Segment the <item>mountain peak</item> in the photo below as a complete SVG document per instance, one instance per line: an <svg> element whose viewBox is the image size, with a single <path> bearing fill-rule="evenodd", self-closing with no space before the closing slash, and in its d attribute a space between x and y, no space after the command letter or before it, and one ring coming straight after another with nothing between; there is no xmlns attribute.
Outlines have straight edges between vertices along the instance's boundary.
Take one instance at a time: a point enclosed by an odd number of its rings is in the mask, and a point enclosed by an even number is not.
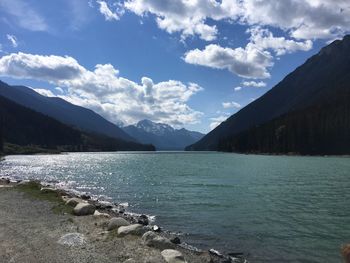
<svg viewBox="0 0 350 263"><path fill-rule="evenodd" d="M189 131L184 128L180 129L175 129L167 124L161 123L157 123L150 120L145 119L138 122L137 124L124 127L124 130L139 141L147 144L151 144L155 145L158 150L183 150L186 146L195 142L202 138L204 135L198 132Z"/></svg>
<svg viewBox="0 0 350 263"><path fill-rule="evenodd" d="M135 125L135 126L140 129L144 130L144 131L158 135L163 135L168 132L172 132L175 130L171 126L163 123L157 123L147 119L145 119L140 121Z"/></svg>

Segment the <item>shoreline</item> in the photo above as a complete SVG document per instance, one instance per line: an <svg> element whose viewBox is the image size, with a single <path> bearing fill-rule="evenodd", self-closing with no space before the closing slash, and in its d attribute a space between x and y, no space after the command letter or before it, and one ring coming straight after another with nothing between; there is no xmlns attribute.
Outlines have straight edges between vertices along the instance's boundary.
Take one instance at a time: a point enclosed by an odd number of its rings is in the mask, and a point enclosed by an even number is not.
<svg viewBox="0 0 350 263"><path fill-rule="evenodd" d="M163 240L158 244L156 240L155 244L147 245L142 235L135 235L131 234L131 236L137 236L141 242L141 246L145 246L159 252L164 248L170 248L179 251L184 257L184 261L176 261L179 262L190 262L199 263L203 262L214 263L227 263L231 262L238 263L248 262L243 257L241 253L235 253L231 255L224 255L214 249L210 249L206 251L195 248L188 244L181 242L178 236L169 232L154 224L151 217L144 214L137 214L127 211L126 207L121 204L98 200L93 198L87 194L56 187L48 183L32 180L28 180L22 181L5 177L0 178L0 192L9 189L21 192L21 188L26 187L34 188L34 198L40 198L46 194L57 196L57 200L60 204L60 209L63 209L65 214L70 214L69 200L78 201L75 207L79 204L88 204L94 207L94 212L84 216L78 216L73 214L73 218L86 218L92 221L98 220L103 222L103 230L107 232L107 236L113 235L120 239L115 231L109 231L106 229L112 218L121 218L127 221L131 226L138 225L142 226L142 234L150 232L155 235L156 239ZM29 194L26 198L31 198L32 189L30 189ZM119 262L142 262L141 261L116 261ZM170 261L164 261L164 256L162 261L153 261L156 262L172 262Z"/></svg>

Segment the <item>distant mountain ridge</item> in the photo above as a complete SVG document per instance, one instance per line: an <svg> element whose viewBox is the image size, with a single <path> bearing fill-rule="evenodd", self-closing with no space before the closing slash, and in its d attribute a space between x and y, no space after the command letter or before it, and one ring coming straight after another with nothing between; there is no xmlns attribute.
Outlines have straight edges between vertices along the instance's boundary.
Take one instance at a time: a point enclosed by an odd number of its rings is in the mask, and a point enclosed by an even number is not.
<svg viewBox="0 0 350 263"><path fill-rule="evenodd" d="M103 135L84 132L80 131L60 122L55 119L21 105L0 95L0 152L4 151L7 154L44 152L52 150L57 151L69 151L73 152L86 151L113 151L134 150L151 151L155 149L152 145L143 145L139 143L125 141L120 139L112 138Z"/></svg>
<svg viewBox="0 0 350 263"><path fill-rule="evenodd" d="M323 146L314 144L322 144L328 138L327 146L333 140L337 140L337 136L334 132L349 128L349 117L347 109L350 102L340 98L348 98L350 87L350 36L348 35L341 40L337 40L325 47L317 54L308 59L305 63L288 75L279 83L268 92L233 115L196 143L187 147L186 150L220 150L246 152L288 152L290 148L292 151L308 153L307 149L300 149L297 142L293 145L281 145L282 140L288 140L284 143L294 144L291 140L301 141L306 135L308 139L304 144L314 149L309 154L317 154ZM332 122L325 111L321 109L319 105L326 105L337 113L338 122ZM322 125L308 121L303 117L311 115L315 118L324 118L319 120ZM273 134L279 134L279 128L285 126L287 134L283 135L281 141ZM350 141L350 130L345 130L345 135L342 130L340 140ZM324 129L317 139L311 129ZM294 132L292 125L303 131ZM251 146L244 146L243 140L248 144L252 142ZM332 149L332 154L336 154L338 149ZM343 112L336 109L343 108ZM339 147L339 152L343 152ZM331 124L335 127L330 128ZM258 141L256 136L260 137Z"/></svg>
<svg viewBox="0 0 350 263"><path fill-rule="evenodd" d="M140 142L146 144L153 144L157 150L183 150L188 145L197 141L202 138L204 134L197 132L193 131L189 131L183 128L181 129L175 129L169 125L161 123L156 123L149 120L142 120L136 124L127 126L122 129L130 135L135 138Z"/></svg>
<svg viewBox="0 0 350 263"><path fill-rule="evenodd" d="M0 95L13 101L21 105L51 117L65 124L87 132L90 132L104 135L113 138L136 142L138 142L126 133L120 128L102 117L93 111L70 103L58 97L46 97L36 92L32 89L24 86L11 86L1 81L0 82Z"/></svg>

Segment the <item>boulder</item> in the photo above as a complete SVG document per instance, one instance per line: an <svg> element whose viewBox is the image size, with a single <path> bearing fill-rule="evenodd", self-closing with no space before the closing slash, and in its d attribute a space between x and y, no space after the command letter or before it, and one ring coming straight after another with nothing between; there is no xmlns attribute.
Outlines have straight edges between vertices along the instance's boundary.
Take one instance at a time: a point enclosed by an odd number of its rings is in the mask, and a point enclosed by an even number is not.
<svg viewBox="0 0 350 263"><path fill-rule="evenodd" d="M133 225L126 226L122 226L118 228L118 236L122 237L128 235L137 235L141 236L145 231L142 225L140 224L131 224Z"/></svg>
<svg viewBox="0 0 350 263"><path fill-rule="evenodd" d="M75 207L76 205L83 202L83 200L79 198L69 198L66 202L65 204L69 206Z"/></svg>
<svg viewBox="0 0 350 263"><path fill-rule="evenodd" d="M170 242L170 240L164 237L160 236L155 233L151 231L147 231L142 237L142 239L145 245L156 248L162 250L167 249L171 249L175 247L175 245L174 244Z"/></svg>
<svg viewBox="0 0 350 263"><path fill-rule="evenodd" d="M73 211L74 214L78 216L81 216L90 215L94 214L95 210L95 206L92 205L88 203L78 203L75 207Z"/></svg>
<svg viewBox="0 0 350 263"><path fill-rule="evenodd" d="M115 218L111 218L108 224L107 230L111 231L112 230L116 229L122 226L127 226L131 224L123 218L119 217L113 217Z"/></svg>
<svg viewBox="0 0 350 263"><path fill-rule="evenodd" d="M176 250L170 249L166 249L161 252L161 254L165 261L169 263L184 263L186 262L181 252L180 252Z"/></svg>

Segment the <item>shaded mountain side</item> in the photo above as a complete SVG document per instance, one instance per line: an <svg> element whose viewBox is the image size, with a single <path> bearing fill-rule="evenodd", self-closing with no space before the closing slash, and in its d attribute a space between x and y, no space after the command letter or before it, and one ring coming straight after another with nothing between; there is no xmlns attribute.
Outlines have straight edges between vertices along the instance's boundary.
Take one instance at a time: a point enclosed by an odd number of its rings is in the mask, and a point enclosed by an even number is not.
<svg viewBox="0 0 350 263"><path fill-rule="evenodd" d="M328 99L327 102L315 105L302 110L294 111L284 115L266 123L255 127L231 137L223 138L219 143L218 150L222 151L248 153L272 153L287 154L291 153L295 154L312 155L341 155L350 154L350 90Z"/></svg>
<svg viewBox="0 0 350 263"><path fill-rule="evenodd" d="M105 119L93 111L70 103L60 98L54 97L46 97L25 86L11 86L1 81L0 82L0 95L1 95L21 105L51 117L63 123L86 132L101 134L113 138L136 142L136 140L128 135L120 128Z"/></svg>
<svg viewBox="0 0 350 263"><path fill-rule="evenodd" d="M175 129L170 126L166 124L160 123L156 123L149 120L142 120L136 124L124 127L124 131L142 143L153 144L157 150L183 150L186 146L195 142L202 138L204 135L198 132L191 131L184 129Z"/></svg>
<svg viewBox="0 0 350 263"><path fill-rule="evenodd" d="M308 59L305 63L287 76L278 84L265 94L258 99L248 105L222 123L198 142L185 148L188 150L218 150L218 145L221 140L228 137L233 136L250 128L265 123L282 115L326 102L328 98L334 94L341 93L350 88L350 36L345 36L343 40L337 40L325 47L317 54Z"/></svg>
<svg viewBox="0 0 350 263"><path fill-rule="evenodd" d="M154 147L150 145L144 145L137 143L120 140L101 135L97 135L80 131L66 125L50 117L34 111L28 108L22 106L4 97L0 96L0 134L1 150L3 147L3 143L9 143L22 146L34 145L44 149L52 149L62 151L106 151L129 150L154 150Z"/></svg>

